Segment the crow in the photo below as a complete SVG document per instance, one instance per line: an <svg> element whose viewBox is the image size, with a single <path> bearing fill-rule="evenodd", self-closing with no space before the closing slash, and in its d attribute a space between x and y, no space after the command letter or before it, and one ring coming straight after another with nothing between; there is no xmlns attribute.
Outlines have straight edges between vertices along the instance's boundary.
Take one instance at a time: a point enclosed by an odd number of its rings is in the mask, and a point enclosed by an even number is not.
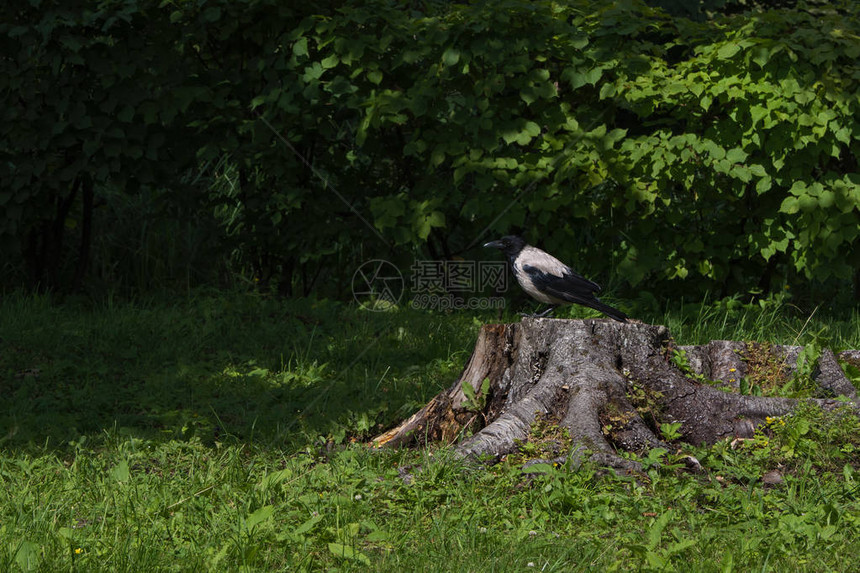
<svg viewBox="0 0 860 573"><path fill-rule="evenodd" d="M574 303L595 309L618 321L626 322L628 317L624 313L601 302L594 294L601 290L600 286L585 278L551 255L526 243L523 239L517 236L505 236L498 240L487 243L483 246L499 249L505 254L515 277L524 291L539 302L552 305L542 313L530 315L536 317L544 317L554 310L559 304Z"/></svg>

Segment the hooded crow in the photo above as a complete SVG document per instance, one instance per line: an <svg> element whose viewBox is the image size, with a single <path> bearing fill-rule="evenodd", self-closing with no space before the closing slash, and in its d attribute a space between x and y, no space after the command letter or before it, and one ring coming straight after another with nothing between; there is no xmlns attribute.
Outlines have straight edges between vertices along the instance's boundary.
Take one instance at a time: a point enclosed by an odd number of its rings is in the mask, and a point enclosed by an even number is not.
<svg viewBox="0 0 860 573"><path fill-rule="evenodd" d="M626 322L627 317L624 313L601 302L595 297L595 293L601 290L599 285L585 278L551 255L526 243L523 239L517 236L506 236L498 240L487 243L483 246L496 248L502 251L506 256L516 279L524 291L539 302L552 305L540 314L531 315L538 317L546 316L560 304L571 303L583 305L597 310L620 322Z"/></svg>

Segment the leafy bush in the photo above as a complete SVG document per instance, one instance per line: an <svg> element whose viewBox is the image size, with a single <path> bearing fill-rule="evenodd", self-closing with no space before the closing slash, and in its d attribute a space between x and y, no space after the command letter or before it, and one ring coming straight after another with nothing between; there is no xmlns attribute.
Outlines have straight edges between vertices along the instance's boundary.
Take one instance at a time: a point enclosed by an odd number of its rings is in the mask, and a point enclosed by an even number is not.
<svg viewBox="0 0 860 573"><path fill-rule="evenodd" d="M769 289L786 281L848 279L860 263L857 246L860 175L857 166L860 29L854 0L814 8L755 9L696 22L639 3L525 2L428 3L419 8L372 0L322 7L286 7L272 0L212 1L203 4L107 1L96 10L76 11L53 3L7 8L0 31L5 45L1 89L3 104L0 234L9 254L27 259L32 280L61 286L65 233L80 243L75 279L86 271L92 209L117 189L130 193L145 185L190 213L216 214L224 230L220 256L289 292L299 283L307 292L321 273L338 291L357 262L382 253L393 259L426 247L431 257L475 256L466 252L486 234L520 232L597 276L616 271L626 285L653 288L672 283L674 291Z"/></svg>

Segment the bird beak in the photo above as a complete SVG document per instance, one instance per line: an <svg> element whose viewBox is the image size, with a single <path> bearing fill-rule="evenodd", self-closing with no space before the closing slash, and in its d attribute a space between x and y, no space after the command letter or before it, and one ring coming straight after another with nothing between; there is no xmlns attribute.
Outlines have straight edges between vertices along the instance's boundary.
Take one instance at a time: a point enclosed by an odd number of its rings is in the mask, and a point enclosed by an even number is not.
<svg viewBox="0 0 860 573"><path fill-rule="evenodd" d="M487 243L483 245L483 247L488 248L488 247L492 248L501 249L503 248L501 241L493 241Z"/></svg>

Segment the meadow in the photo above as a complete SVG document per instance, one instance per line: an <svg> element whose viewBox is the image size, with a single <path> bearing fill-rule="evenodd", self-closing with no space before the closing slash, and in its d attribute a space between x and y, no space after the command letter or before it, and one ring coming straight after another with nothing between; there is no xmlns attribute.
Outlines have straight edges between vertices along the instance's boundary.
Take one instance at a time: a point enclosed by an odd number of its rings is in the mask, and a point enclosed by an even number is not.
<svg viewBox="0 0 860 573"><path fill-rule="evenodd" d="M678 452L656 452L642 460L646 472L637 476L620 476L595 466L558 467L541 474L524 474L517 456L487 468L455 459L444 445L421 450L371 449L371 438L404 418L458 378L482 323L519 319L510 313L436 313L406 309L370 313L332 300L282 299L254 294L201 291L182 297L99 301L71 298L58 305L46 296L7 294L0 307L0 571L262 571L293 570L584 571L852 571L860 546L860 422L855 416L826 414L808 407L769 423L743 446L681 447ZM680 345L730 339L860 348L860 317L803 312L778 298L747 305L732 299L641 311L639 319L668 325ZM686 473L677 458L681 453L696 455L706 472ZM521 445L524 453L538 449L544 428L535 428L534 442ZM761 479L775 469L783 478L780 484Z"/></svg>

